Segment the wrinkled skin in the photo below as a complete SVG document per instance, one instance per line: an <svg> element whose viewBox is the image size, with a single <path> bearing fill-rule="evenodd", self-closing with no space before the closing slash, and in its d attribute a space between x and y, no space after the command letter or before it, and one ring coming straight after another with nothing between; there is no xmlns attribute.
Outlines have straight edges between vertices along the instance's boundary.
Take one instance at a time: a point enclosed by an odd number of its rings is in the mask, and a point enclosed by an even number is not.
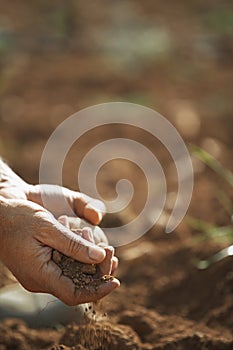
<svg viewBox="0 0 233 350"><path fill-rule="evenodd" d="M75 214L84 219L90 224L97 225L103 217L105 208L103 203L80 193L63 188L61 193L59 186L36 185L38 186L29 185L10 170L4 163L0 161L0 258L25 288L30 291L51 293L69 305L75 305L86 302L96 301L109 293L119 285L119 281L115 279L107 282L92 294L86 295L84 291L74 293L75 287L71 280L61 274L61 270L51 259L53 249L56 249L64 254L82 262L99 264L103 274L108 274L116 268L117 262L112 247L108 247L106 238L100 229L81 221L77 218L69 218L65 215L70 215L70 210L66 211L66 205L63 208L64 196ZM82 228L82 237L74 233L69 229L73 227ZM41 197L41 190L47 198L48 207L44 209Z"/></svg>

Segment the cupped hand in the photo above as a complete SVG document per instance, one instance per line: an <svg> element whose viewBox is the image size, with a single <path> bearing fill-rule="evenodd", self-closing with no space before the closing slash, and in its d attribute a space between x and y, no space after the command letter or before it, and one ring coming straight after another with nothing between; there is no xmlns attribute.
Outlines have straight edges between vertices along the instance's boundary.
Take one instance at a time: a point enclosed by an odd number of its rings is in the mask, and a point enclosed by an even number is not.
<svg viewBox="0 0 233 350"><path fill-rule="evenodd" d="M86 302L96 301L109 293L114 289L120 285L117 279L110 280L99 286L95 292L87 294L83 291L75 292L75 287L73 283L69 278L62 275L60 268L52 261L52 251L55 249L68 256L85 263L100 264L102 269L103 274L110 269L113 253L111 249L99 247L89 240L79 236L57 221L52 214L41 206L30 201L22 200L6 199L0 196L0 217L1 225L0 236L1 240L0 251L0 258L11 271L22 285L29 291L50 293L57 297L68 305L75 305Z"/></svg>
<svg viewBox="0 0 233 350"><path fill-rule="evenodd" d="M104 216L106 209L104 203L101 201L93 198L81 193L67 189L67 188L55 185L30 185L22 179L16 174L0 159L0 195L8 199L27 199L44 207L52 213L56 218L62 215L77 216L85 219L93 225L98 225Z"/></svg>
<svg viewBox="0 0 233 350"><path fill-rule="evenodd" d="M86 219L89 222L94 225L98 225L101 221L106 211L105 204L101 201L88 196L82 193L74 191L64 187L53 185L28 185L26 193L27 199L36 203L44 207L48 210L57 218L62 215L66 215L71 216L77 215L78 217Z"/></svg>
<svg viewBox="0 0 233 350"><path fill-rule="evenodd" d="M63 215L58 218L59 222L69 229L78 234L82 236L82 237L90 242L97 244L97 245L106 249L108 248L112 249L112 247L109 247L108 239L102 229L98 226L94 226L82 219L75 217L70 217ZM117 268L118 266L118 259L117 257L113 255L112 258L112 264L111 271L109 272L105 272L105 274L113 274ZM82 229L82 230L80 234L80 229Z"/></svg>

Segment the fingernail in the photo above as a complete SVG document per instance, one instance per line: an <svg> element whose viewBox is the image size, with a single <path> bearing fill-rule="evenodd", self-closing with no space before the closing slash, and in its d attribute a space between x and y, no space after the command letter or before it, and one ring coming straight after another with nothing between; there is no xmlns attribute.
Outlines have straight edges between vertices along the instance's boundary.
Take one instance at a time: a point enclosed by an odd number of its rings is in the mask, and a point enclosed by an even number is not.
<svg viewBox="0 0 233 350"><path fill-rule="evenodd" d="M112 246L108 246L105 248L108 248L112 253L113 251L113 255L115 252L115 248Z"/></svg>
<svg viewBox="0 0 233 350"><path fill-rule="evenodd" d="M102 261L104 258L106 254L104 250L101 248L97 246L89 246L88 250L88 254L90 258L90 259L98 261Z"/></svg>

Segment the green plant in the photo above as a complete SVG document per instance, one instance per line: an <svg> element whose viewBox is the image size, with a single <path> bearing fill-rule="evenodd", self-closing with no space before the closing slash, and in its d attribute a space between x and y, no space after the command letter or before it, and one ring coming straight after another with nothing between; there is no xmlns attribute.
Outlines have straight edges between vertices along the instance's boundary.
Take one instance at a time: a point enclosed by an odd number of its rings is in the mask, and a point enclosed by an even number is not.
<svg viewBox="0 0 233 350"><path fill-rule="evenodd" d="M198 268L203 269L207 268L214 263L228 256L233 256L233 245L231 245L233 241L233 226L231 225L223 226L219 227L206 221L191 217L187 217L188 224L194 229L202 233L196 237L198 241L211 240L226 244L230 244L230 246L224 249L210 257L206 260L202 260L197 263ZM227 169L218 161L214 157L204 150L199 147L195 145L191 144L189 148L190 148L191 154L199 159L216 173L220 176L229 184L230 188L233 188L233 173ZM228 214L231 223L233 219L233 203L229 195L224 191L219 189L215 189L216 197L223 207Z"/></svg>

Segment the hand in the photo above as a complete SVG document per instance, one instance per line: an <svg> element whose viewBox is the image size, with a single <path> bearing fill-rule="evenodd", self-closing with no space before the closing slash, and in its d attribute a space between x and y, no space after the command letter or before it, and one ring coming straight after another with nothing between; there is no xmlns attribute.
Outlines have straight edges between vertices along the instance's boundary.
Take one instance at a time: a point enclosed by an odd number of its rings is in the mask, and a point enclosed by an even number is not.
<svg viewBox="0 0 233 350"><path fill-rule="evenodd" d="M99 200L94 199L84 194L74 191L68 189L64 187L53 185L28 185L26 188L26 193L27 199L45 207L57 218L62 215L66 215L71 216L77 215L78 217L86 219L89 222L94 225L98 225L101 221L106 211L104 203Z"/></svg>
<svg viewBox="0 0 233 350"><path fill-rule="evenodd" d="M100 201L83 194L60 186L52 185L30 185L23 180L17 175L0 159L0 195L9 199L27 199L44 207L52 213L57 218L62 215L67 215L72 216L76 215L87 220L89 222L94 225L98 225L102 219L106 209L104 204Z"/></svg>
<svg viewBox="0 0 233 350"><path fill-rule="evenodd" d="M76 232L80 235L80 231L78 230L82 229L82 237L90 242L91 242L98 245L99 246L104 248L108 247L108 242L107 238L101 228L97 226L94 226L90 224L84 220L79 219L81 218L69 217L68 217L64 215L58 218L59 222L69 229ZM114 274L114 273L118 266L118 259L115 255L112 258L112 267L110 272L105 272L105 274L110 274L108 273Z"/></svg>
<svg viewBox="0 0 233 350"><path fill-rule="evenodd" d="M28 290L34 292L43 292L50 293L57 297L67 304L72 305L98 300L109 293L119 285L119 281L115 279L101 284L96 291L88 295L84 292L79 290L76 295L74 284L70 279L61 274L61 270L51 259L53 248L64 254L82 262L100 264L102 267L102 273L110 269L113 252L106 248L104 249L75 234L55 219L52 214L42 207L29 201L23 200L4 199L0 196L0 237L1 241L0 248L0 258L11 271L23 286Z"/></svg>

